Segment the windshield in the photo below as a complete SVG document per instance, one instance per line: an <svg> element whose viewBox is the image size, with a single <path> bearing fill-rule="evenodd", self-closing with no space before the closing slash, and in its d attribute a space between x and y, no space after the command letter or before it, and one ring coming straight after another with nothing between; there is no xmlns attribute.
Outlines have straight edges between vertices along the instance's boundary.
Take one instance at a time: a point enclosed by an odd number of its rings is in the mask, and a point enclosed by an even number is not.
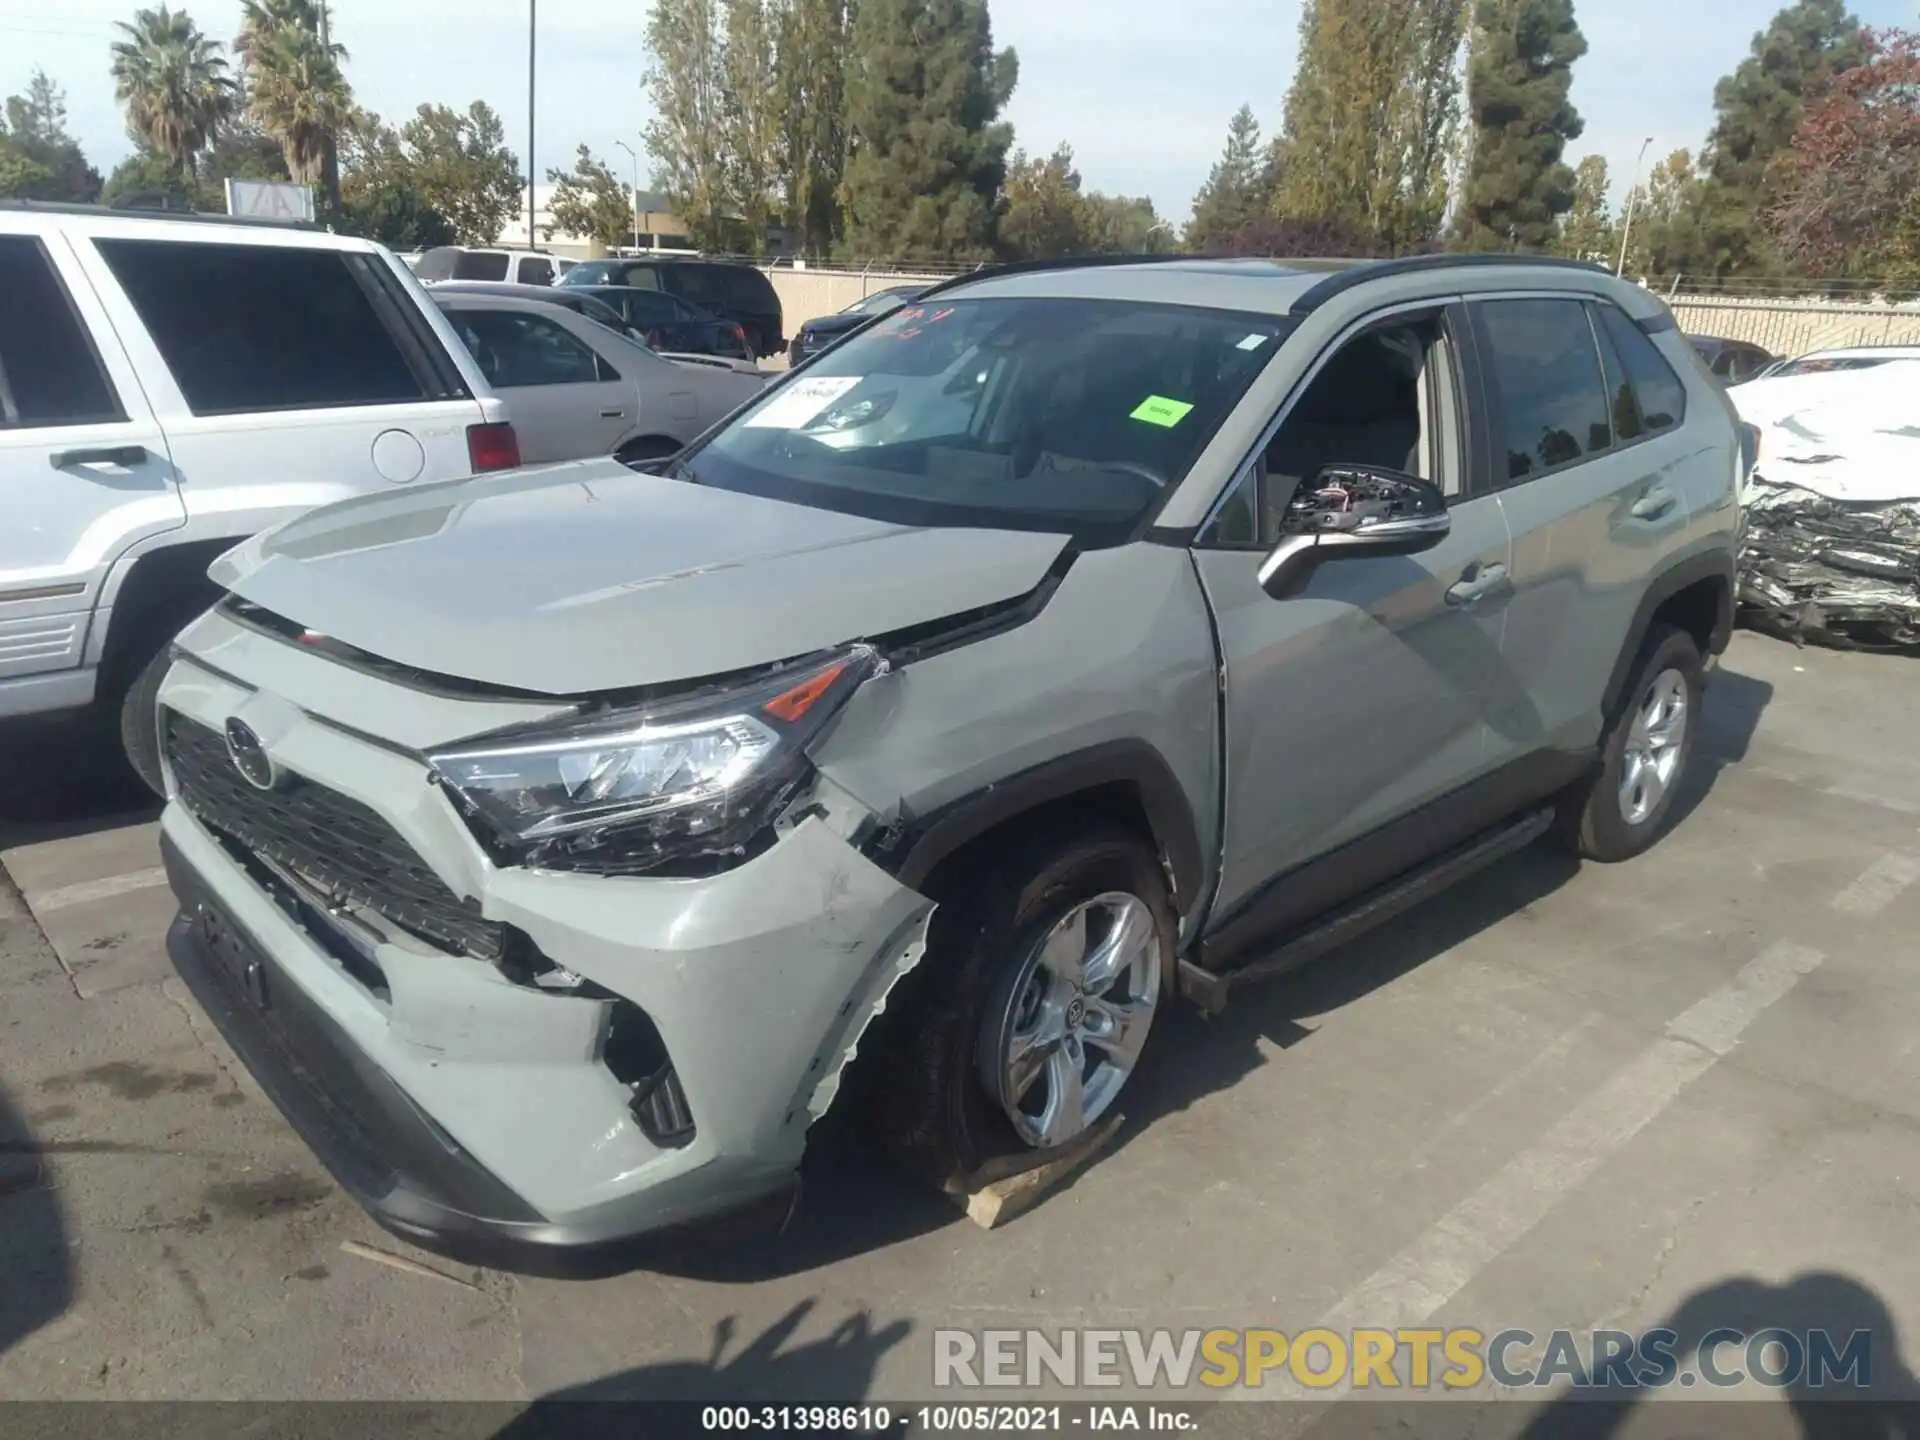
<svg viewBox="0 0 1920 1440"><path fill-rule="evenodd" d="M904 307L840 344L729 423L673 472L700 483L911 525L944 525L1071 533L1084 547L1125 543L1182 478L1294 323L1284 318L1115 300L1012 298L947 301Z"/></svg>
<svg viewBox="0 0 1920 1440"><path fill-rule="evenodd" d="M885 290L865 297L844 308L840 313L874 315L884 313L905 304L914 292L910 290Z"/></svg>

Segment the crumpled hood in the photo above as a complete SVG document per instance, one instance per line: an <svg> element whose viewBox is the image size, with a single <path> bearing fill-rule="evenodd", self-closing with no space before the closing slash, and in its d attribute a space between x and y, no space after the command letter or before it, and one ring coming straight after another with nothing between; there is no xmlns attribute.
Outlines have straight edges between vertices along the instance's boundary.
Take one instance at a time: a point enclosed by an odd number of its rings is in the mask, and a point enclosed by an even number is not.
<svg viewBox="0 0 1920 1440"><path fill-rule="evenodd" d="M210 572L214 581L275 613L371 654L422 670L520 690L565 696L686 680L757 666L1019 597L1037 587L1069 541L1066 536L989 530L912 528L641 474L611 460L594 460L379 494L323 508L254 538L219 559Z"/></svg>

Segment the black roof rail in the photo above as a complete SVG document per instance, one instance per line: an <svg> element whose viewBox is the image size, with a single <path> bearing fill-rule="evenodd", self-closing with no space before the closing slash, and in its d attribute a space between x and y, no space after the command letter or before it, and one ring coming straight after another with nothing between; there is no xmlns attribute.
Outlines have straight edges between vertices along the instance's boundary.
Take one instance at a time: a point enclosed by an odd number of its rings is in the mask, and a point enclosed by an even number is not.
<svg viewBox="0 0 1920 1440"><path fill-rule="evenodd" d="M1361 284L1393 276L1459 268L1511 266L1568 270L1612 276L1612 270L1595 262L1519 253L1438 253L1359 262L1334 272L1310 287L1294 300L1288 312L1296 316L1308 314L1329 300Z"/></svg>
<svg viewBox="0 0 1920 1440"><path fill-rule="evenodd" d="M90 204L19 199L0 199L0 210L8 211L118 218L142 218L172 222L219 224L278 230L319 231L323 228L311 222L271 220L266 218L203 212L140 204Z"/></svg>

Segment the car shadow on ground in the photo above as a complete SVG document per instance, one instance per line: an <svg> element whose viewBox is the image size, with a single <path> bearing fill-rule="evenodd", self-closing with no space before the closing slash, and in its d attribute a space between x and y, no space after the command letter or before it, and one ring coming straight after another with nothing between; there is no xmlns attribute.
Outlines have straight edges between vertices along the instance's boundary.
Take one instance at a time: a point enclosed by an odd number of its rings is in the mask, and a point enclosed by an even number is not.
<svg viewBox="0 0 1920 1440"><path fill-rule="evenodd" d="M109 734L104 722L89 712L0 720L0 846L84 834L152 820L160 803L131 771L122 755L117 734Z"/></svg>
<svg viewBox="0 0 1920 1440"><path fill-rule="evenodd" d="M1128 1122L1115 1144L1124 1144L1159 1121L1233 1085L1264 1064L1267 1044L1284 1051L1313 1037L1315 1019L1346 1007L1546 897L1579 874L1579 861L1542 843L1511 856L1299 971L1239 989L1223 1014L1207 1017L1185 1004L1171 1006L1157 1021L1151 1057L1131 1082L1125 1104ZM646 1268L718 1283L746 1283L808 1271L856 1254L880 1249L960 1220L955 1202L908 1179L858 1133L848 1105L829 1113L810 1137L802 1198L785 1233L722 1245L695 1239L642 1261ZM1673 825L1682 826L1710 791L1721 770L1744 757L1774 689L1768 683L1725 670L1716 673L1706 693L1695 759L1676 798ZM1090 1171L1084 1169L1062 1184L1069 1189Z"/></svg>
<svg viewBox="0 0 1920 1440"><path fill-rule="evenodd" d="M865 1309L852 1314L822 1339L790 1344L817 1302L801 1301L745 1346L736 1346L736 1322L729 1316L715 1324L707 1358L641 1366L543 1396L497 1433L496 1440L537 1440L586 1434L627 1433L654 1436L711 1433L697 1407L680 1412L637 1411L631 1424L614 1431L583 1427L583 1402L725 1402L730 1405L768 1404L784 1407L858 1402L867 1395L883 1357L912 1333L912 1323L903 1319L879 1325ZM809 1425L805 1428L840 1433L842 1427ZM618 1420L617 1410L604 1419Z"/></svg>
<svg viewBox="0 0 1920 1440"><path fill-rule="evenodd" d="M0 1355L63 1315L74 1300L75 1286L67 1223L46 1162L47 1151L8 1095L0 1090Z"/></svg>

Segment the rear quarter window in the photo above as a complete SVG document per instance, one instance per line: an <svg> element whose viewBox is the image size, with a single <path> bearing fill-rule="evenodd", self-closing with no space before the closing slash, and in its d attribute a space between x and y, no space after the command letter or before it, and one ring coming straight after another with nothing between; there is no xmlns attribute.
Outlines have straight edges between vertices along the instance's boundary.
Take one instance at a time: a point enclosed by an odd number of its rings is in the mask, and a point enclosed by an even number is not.
<svg viewBox="0 0 1920 1440"><path fill-rule="evenodd" d="M94 243L141 318L194 415L209 415L416 402L430 393L374 307L373 257L314 248L116 239Z"/></svg>
<svg viewBox="0 0 1920 1440"><path fill-rule="evenodd" d="M1628 441L1676 427L1686 417L1685 385L1652 342L1630 319L1611 305L1594 306L1609 350L1608 378L1613 397L1613 425L1620 440Z"/></svg>

